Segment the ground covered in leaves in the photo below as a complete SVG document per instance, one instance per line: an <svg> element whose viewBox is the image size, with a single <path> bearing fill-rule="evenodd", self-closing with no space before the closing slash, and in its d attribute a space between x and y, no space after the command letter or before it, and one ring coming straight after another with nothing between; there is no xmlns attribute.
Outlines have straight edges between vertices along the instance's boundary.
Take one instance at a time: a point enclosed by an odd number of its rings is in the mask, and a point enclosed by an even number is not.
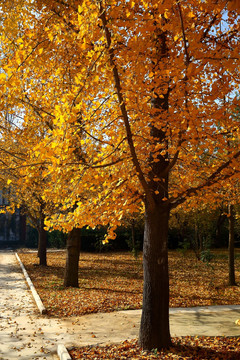
<svg viewBox="0 0 240 360"><path fill-rule="evenodd" d="M152 359L185 360L205 360L209 359L216 360L228 360L226 359L236 360L240 360L240 338L212 337L181 337L181 338L172 338L172 345L170 349L159 352L153 349L151 352L142 351L137 344L137 340L130 341L126 341L120 344L101 347L89 346L71 350L70 353L73 360L81 359L113 359L117 360L134 359L141 359L148 360Z"/></svg>
<svg viewBox="0 0 240 360"><path fill-rule="evenodd" d="M72 359L114 359L118 360L131 359L141 359L148 360L153 359L190 360L203 360L208 359L221 360L225 359L240 360L240 338L205 337L193 337L187 336L185 337L172 339L172 345L170 349L159 352L153 349L151 352L142 351L137 344L137 340L129 341L125 341L120 344L102 347L88 346L76 349L72 349L70 352Z"/></svg>
<svg viewBox="0 0 240 360"><path fill-rule="evenodd" d="M48 315L57 317L82 315L97 312L107 312L125 309L139 309L142 305L142 288L143 284L142 261L141 256L137 259L128 253L81 254L79 266L79 288L63 288L63 282L66 251L48 252L48 267L39 267L36 252L30 252L26 250L18 253L26 268L45 306L48 310ZM228 273L227 252L223 250L214 251L214 258L209 264L197 260L193 252L184 253L177 251L169 251L170 283L170 307L185 307L211 305L240 304L240 287L228 287ZM114 359L118 360L133 359L205 360L209 359L216 360L240 360L240 337L193 337L172 338L172 348L159 352L154 349L150 352L143 351L138 345L136 340L100 347L91 346L73 349L70 352L72 359ZM236 281L240 280L240 252L236 251Z"/></svg>
<svg viewBox="0 0 240 360"><path fill-rule="evenodd" d="M126 309L139 309L142 305L142 289L143 283L142 262L141 255L137 260L129 253L81 253L79 267L79 288L64 288L63 283L65 260L66 256L65 251L48 252L47 261L48 267L37 266L38 260L36 252L25 251L19 252L20 257L24 264L45 306L48 310L48 315L55 317L74 316L98 312L107 312ZM182 253L178 251L169 251L170 285L170 307L185 307L211 305L240 304L240 287L228 287L228 280L227 251L219 250L214 252L215 256L209 264L197 260L193 252ZM240 269L240 251L236 255L236 270ZM240 272L236 271L236 281L240 280Z"/></svg>

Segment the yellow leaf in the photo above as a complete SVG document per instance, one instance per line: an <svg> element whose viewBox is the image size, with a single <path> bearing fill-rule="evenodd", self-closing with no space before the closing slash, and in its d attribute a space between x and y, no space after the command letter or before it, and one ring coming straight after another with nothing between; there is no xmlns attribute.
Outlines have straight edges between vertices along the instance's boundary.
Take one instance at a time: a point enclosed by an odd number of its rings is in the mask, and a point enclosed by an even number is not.
<svg viewBox="0 0 240 360"><path fill-rule="evenodd" d="M6 74L4 73L0 73L0 80L6 80Z"/></svg>
<svg viewBox="0 0 240 360"><path fill-rule="evenodd" d="M78 12L80 15L83 10L83 7L80 5L78 5Z"/></svg>
<svg viewBox="0 0 240 360"><path fill-rule="evenodd" d="M22 38L18 38L16 42L18 43L16 44L20 44L24 42L23 41Z"/></svg>
<svg viewBox="0 0 240 360"><path fill-rule="evenodd" d="M131 14L129 10L127 8L126 12L126 16L129 17Z"/></svg>
<svg viewBox="0 0 240 360"><path fill-rule="evenodd" d="M48 36L49 40L52 41L53 41L54 35L50 32L49 31Z"/></svg>

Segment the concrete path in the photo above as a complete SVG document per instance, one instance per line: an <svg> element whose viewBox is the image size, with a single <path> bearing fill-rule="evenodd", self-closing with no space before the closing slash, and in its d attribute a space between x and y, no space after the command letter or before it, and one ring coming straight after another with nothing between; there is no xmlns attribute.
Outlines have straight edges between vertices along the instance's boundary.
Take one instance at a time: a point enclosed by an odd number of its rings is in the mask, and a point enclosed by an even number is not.
<svg viewBox="0 0 240 360"><path fill-rule="evenodd" d="M141 314L141 310L130 310L104 314L100 313L65 319L50 319L45 315L39 315L31 294L26 284L20 268L13 252L0 252L0 360L17 360L57 359L57 344L62 343L67 347L117 342L138 337L139 326ZM215 306L217 307L182 309L170 309L170 327L172 336L196 335L217 336L240 336L240 326L236 325L235 321L240 318L240 306Z"/></svg>

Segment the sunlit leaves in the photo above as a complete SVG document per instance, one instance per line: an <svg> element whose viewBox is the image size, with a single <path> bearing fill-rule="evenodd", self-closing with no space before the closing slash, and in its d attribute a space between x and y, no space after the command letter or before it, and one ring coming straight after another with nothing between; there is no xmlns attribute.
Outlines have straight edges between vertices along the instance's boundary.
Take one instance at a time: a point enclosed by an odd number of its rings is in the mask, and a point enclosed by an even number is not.
<svg viewBox="0 0 240 360"><path fill-rule="evenodd" d="M74 224L83 225L112 224L112 229L119 224L123 213L134 213L145 195L130 153L120 106L117 99L110 53L112 51L129 120L134 145L142 173L148 183L152 164L158 164L161 157L171 164L169 198L175 203L185 200L192 192L187 192L190 187L206 187L206 179L237 151L237 147L232 148L232 141L239 142L239 125L232 115L237 104L234 92L239 88L239 22L235 1L214 3L195 0L182 1L180 5L173 1L127 1L103 3L112 40L109 47L101 21L99 3L87 0L68 5L62 3L41 0L23 2L15 0L13 9L10 0L1 5L8 17L3 18L1 35L2 51L0 83L4 101L0 107L19 111L23 113L24 132L15 133L18 142L23 142L28 156L28 164L44 164L40 171L39 165L27 166L20 173L28 185L39 173L47 186L42 186L42 199L48 199L58 211L54 214L48 213L47 225L69 230ZM233 175L229 169L240 170L237 157L222 174L222 178ZM152 126L164 133L164 140L157 143L151 135ZM167 109L153 107L154 99L164 99L168 96ZM156 195L162 185L162 178L154 177L155 188L150 190ZM223 183L217 175L215 181L221 187Z"/></svg>

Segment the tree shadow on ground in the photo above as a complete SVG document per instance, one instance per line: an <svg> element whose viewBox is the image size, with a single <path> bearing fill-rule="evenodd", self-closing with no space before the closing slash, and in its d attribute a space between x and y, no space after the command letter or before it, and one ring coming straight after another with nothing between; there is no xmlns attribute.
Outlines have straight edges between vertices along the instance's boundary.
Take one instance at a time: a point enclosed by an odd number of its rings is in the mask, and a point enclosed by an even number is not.
<svg viewBox="0 0 240 360"><path fill-rule="evenodd" d="M221 350L213 349L205 347L200 346L182 345L176 345L171 348L171 354L173 353L179 357L176 359L201 360L228 360L226 359L233 360L239 360L240 358L240 351L235 351L234 349L230 350L231 349Z"/></svg>
<svg viewBox="0 0 240 360"><path fill-rule="evenodd" d="M185 336L181 337L172 338L172 345L168 352L177 356L177 359L206 360L210 359L213 360L225 360L229 359L234 360L240 360L240 337L206 336Z"/></svg>

